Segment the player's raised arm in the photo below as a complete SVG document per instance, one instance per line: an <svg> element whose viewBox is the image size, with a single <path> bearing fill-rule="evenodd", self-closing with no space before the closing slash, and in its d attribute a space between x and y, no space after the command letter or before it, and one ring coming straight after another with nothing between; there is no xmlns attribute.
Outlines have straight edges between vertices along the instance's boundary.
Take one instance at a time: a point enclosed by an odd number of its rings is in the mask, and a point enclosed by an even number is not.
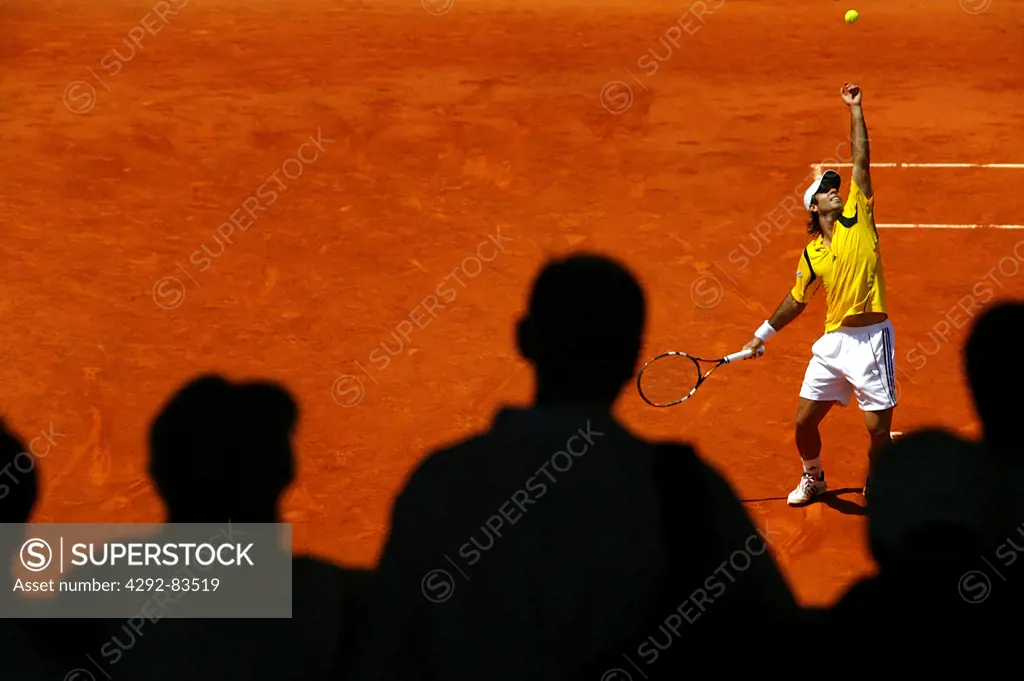
<svg viewBox="0 0 1024 681"><path fill-rule="evenodd" d="M852 174L854 183L859 187L866 198L871 200L873 193L870 177L870 164L869 141L861 104L862 94L859 86L846 82L841 90L841 97L850 109L851 117L851 143L853 155L853 169Z"/></svg>

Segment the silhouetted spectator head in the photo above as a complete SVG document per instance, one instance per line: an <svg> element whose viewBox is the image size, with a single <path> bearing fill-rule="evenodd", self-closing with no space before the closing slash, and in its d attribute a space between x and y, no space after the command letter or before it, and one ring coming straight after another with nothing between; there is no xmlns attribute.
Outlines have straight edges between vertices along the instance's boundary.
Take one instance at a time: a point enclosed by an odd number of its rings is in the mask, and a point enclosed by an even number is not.
<svg viewBox="0 0 1024 681"><path fill-rule="evenodd" d="M539 274L533 285L527 312L517 326L517 341L520 353L535 366L539 401L579 402L610 405L633 375L641 348L646 312L644 292L634 276L620 264L600 256L581 254L548 263Z"/></svg>
<svg viewBox="0 0 1024 681"><path fill-rule="evenodd" d="M9 431L4 423L0 420L0 477L0 523L26 523L37 501L38 493L38 479L37 468L38 462L18 439Z"/></svg>
<svg viewBox="0 0 1024 681"><path fill-rule="evenodd" d="M150 436L150 473L167 507L171 522L276 522L277 505L282 493L293 481L294 465L291 438L297 419L297 405L284 389L268 383L231 383L217 376L204 376L187 385L165 407L152 424Z"/></svg>
<svg viewBox="0 0 1024 681"><path fill-rule="evenodd" d="M9 431L4 423L0 420L0 523L27 523L37 500L38 492L37 472L36 467L38 463L27 451L23 444Z"/></svg>
<svg viewBox="0 0 1024 681"><path fill-rule="evenodd" d="M883 573L919 570L918 578L959 570L975 561L998 540L1004 526L1003 511L1000 507L996 469L975 444L944 431L931 429L915 432L896 440L878 456L871 469L871 493L868 504L868 529L871 549Z"/></svg>
<svg viewBox="0 0 1024 681"><path fill-rule="evenodd" d="M1007 452L1020 452L1022 439L1020 425L1020 398L1016 391L1024 379L1024 368L1017 358L1006 356L1007 350L1024 331L1024 302L1002 302L988 309L977 319L964 348L966 370L976 410L982 423L986 442L995 449Z"/></svg>

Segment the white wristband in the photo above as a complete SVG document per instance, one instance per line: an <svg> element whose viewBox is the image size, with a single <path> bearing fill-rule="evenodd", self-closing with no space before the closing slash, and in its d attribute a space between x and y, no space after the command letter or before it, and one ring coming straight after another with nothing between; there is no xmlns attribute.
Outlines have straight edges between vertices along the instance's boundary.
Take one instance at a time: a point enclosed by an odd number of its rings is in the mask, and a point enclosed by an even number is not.
<svg viewBox="0 0 1024 681"><path fill-rule="evenodd" d="M765 321L755 333L754 336L765 342L778 332L773 328L768 321Z"/></svg>

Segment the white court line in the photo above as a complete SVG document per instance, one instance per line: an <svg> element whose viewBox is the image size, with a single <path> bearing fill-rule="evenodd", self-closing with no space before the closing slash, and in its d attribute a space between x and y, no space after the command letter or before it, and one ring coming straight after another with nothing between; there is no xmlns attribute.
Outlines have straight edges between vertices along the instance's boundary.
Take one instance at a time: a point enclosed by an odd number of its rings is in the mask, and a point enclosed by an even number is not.
<svg viewBox="0 0 1024 681"><path fill-rule="evenodd" d="M1024 163L994 163L990 164L968 163L870 163L871 168L980 168L1003 169L1024 169ZM834 163L829 167L849 168L853 167L853 163ZM811 168L823 168L825 164L811 164Z"/></svg>
<svg viewBox="0 0 1024 681"><path fill-rule="evenodd" d="M1024 229L1024 225L1019 225L1007 224L1003 225L991 224L924 224L902 223L880 223L875 226L879 228L900 228L949 229Z"/></svg>

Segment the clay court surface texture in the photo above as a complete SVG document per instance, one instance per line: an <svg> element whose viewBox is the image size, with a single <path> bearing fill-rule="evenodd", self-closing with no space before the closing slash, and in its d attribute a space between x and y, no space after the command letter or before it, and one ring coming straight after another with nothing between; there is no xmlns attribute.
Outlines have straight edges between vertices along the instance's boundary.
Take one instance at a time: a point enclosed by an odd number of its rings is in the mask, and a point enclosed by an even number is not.
<svg viewBox="0 0 1024 681"><path fill-rule="evenodd" d="M160 522L163 510L145 475L147 428L166 397L201 371L280 380L299 400L298 479L284 504L297 547L350 565L375 565L387 531L390 504L410 470L428 450L485 428L498 406L531 398L532 374L514 350L513 328L532 278L547 258L581 249L614 255L638 273L651 307L644 357L674 349L714 358L738 350L790 289L805 236L800 198L816 163L838 168L849 183L849 115L838 90L847 79L863 87L898 369L901 398L893 430L938 424L973 436L978 431L961 368L960 346L981 305L1024 293L1024 49L1024 2L1019 0L807 1L610 2L465 0L65 2L10 0L2 5L0 144L2 148L2 414L25 441L46 432L55 443L39 461L44 491L36 522ZM821 293L801 318L770 342L765 358L722 368L686 405L654 410L629 389L616 408L624 422L642 436L689 440L730 482L768 538L799 599L807 605L827 605L872 568L858 493L843 491L833 503L792 510L783 501L801 473L791 425L810 346L824 329ZM823 427L825 467L833 489L860 488L867 465L862 417L856 407L834 411ZM852 7L862 15L852 27L841 18Z"/></svg>

